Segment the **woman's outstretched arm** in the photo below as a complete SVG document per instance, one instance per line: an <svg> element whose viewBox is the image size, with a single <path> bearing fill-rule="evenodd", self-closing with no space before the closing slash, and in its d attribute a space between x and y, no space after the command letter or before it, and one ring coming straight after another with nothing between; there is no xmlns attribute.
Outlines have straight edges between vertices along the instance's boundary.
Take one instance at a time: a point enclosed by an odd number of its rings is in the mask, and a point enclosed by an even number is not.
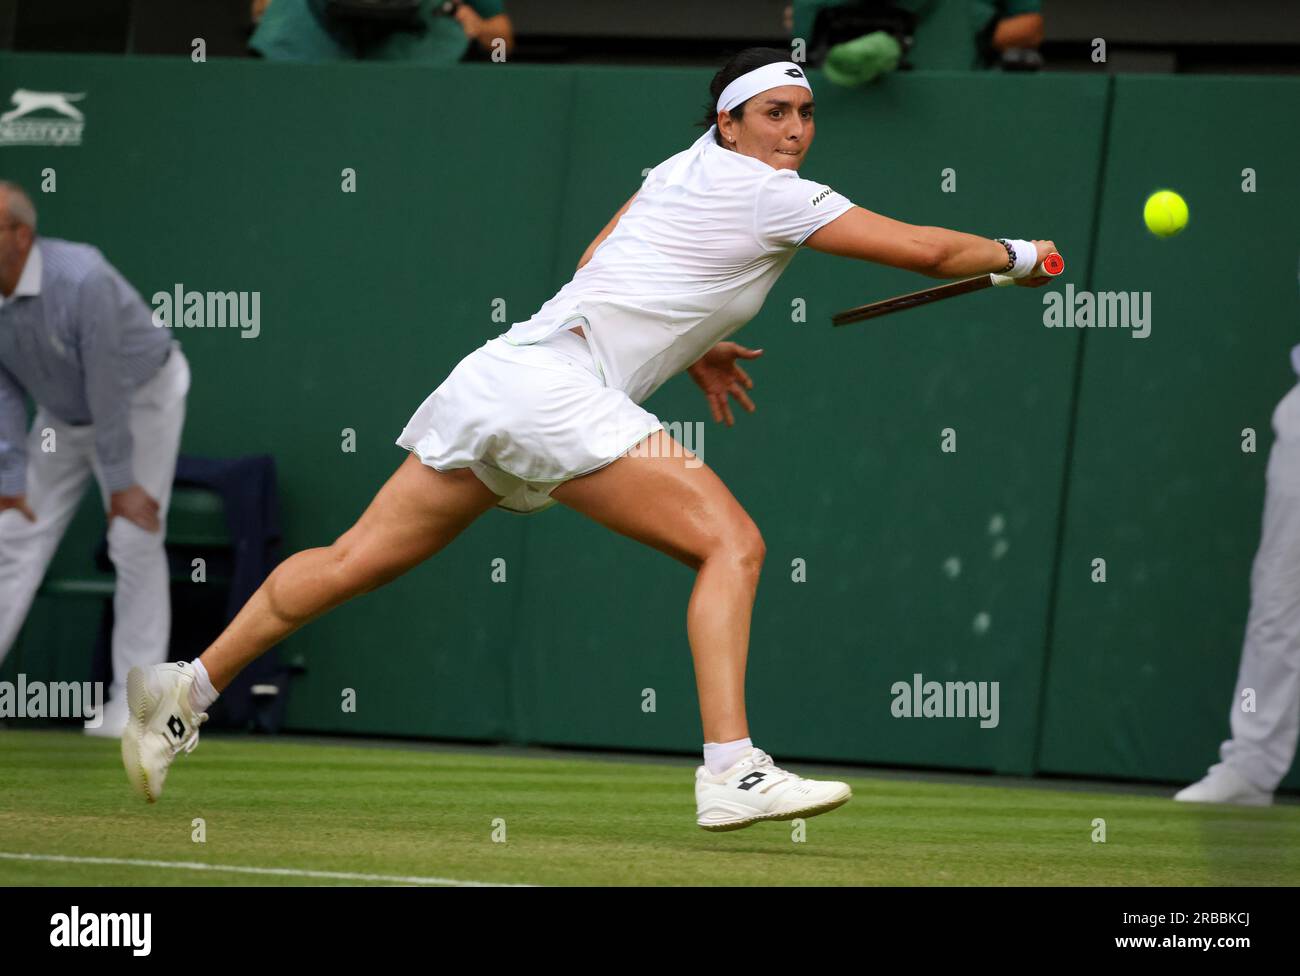
<svg viewBox="0 0 1300 976"><path fill-rule="evenodd" d="M864 260L912 271L936 278L957 278L989 272L1000 272L1007 265L1007 250L995 240L938 227L910 225L859 207L854 207L809 236L803 244L817 251Z"/></svg>

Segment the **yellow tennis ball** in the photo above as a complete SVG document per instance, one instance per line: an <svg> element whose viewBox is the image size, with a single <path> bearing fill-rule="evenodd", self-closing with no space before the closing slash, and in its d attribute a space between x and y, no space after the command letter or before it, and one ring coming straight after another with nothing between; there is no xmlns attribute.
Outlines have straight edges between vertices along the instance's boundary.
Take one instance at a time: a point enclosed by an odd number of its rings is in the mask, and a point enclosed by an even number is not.
<svg viewBox="0 0 1300 976"><path fill-rule="evenodd" d="M1183 230L1187 223L1189 214L1187 204L1179 194L1171 190L1160 190L1150 194L1145 203L1143 213L1145 224L1152 233L1160 237L1169 237Z"/></svg>

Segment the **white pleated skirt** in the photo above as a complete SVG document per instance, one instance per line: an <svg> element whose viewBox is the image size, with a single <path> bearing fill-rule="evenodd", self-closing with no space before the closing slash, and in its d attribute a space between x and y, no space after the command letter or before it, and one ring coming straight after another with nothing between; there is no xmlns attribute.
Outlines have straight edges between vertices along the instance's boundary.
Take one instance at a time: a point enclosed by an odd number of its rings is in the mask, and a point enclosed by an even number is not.
<svg viewBox="0 0 1300 976"><path fill-rule="evenodd" d="M532 514L556 503L548 496L558 485L611 463L662 425L658 418L631 400L623 391L607 387L585 339L565 327L538 343L517 346L500 335L467 355L414 413L396 443L438 471L469 467L500 499L497 506L510 511Z"/></svg>

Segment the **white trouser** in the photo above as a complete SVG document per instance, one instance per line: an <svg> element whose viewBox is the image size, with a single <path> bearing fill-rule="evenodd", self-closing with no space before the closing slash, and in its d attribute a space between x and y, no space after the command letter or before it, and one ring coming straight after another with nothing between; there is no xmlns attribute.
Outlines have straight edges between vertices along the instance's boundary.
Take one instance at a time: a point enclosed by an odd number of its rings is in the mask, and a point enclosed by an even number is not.
<svg viewBox="0 0 1300 976"><path fill-rule="evenodd" d="M113 681L107 700L122 698L129 668L166 661L170 629L169 569L164 549L165 521L172 488L190 378L189 365L177 346L163 367L130 395L129 424L133 440L132 464L135 482L159 503L164 530L150 533L121 517L111 519L107 534L108 552L116 572L112 645ZM54 553L78 507L92 471L99 485L105 512L110 502L94 447L94 425L74 427L57 420L38 408L28 440L27 501L37 518L31 523L17 510L0 511L0 663L15 640ZM43 450L46 429L53 432L53 451Z"/></svg>
<svg viewBox="0 0 1300 976"><path fill-rule="evenodd" d="M1251 602L1235 696L1230 711L1231 738L1221 745L1221 760L1258 788L1274 791L1292 764L1300 735L1300 385L1295 386L1279 403L1271 419L1276 437L1268 460L1262 534L1251 575ZM1253 691L1254 711L1248 710L1247 691Z"/></svg>

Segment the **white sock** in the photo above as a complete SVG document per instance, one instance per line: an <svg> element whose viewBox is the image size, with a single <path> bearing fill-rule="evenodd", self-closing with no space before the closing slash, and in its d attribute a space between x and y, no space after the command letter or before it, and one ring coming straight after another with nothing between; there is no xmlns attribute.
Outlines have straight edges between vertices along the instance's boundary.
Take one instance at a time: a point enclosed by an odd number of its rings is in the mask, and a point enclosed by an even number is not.
<svg viewBox="0 0 1300 976"><path fill-rule="evenodd" d="M751 738L748 737L724 743L705 743L703 747L705 765L710 775L718 775L730 769L752 746Z"/></svg>
<svg viewBox="0 0 1300 976"><path fill-rule="evenodd" d="M219 693L214 688L204 665L196 658L191 663L195 673L195 679L190 688L189 697L191 707L197 714L206 711L218 697Z"/></svg>

